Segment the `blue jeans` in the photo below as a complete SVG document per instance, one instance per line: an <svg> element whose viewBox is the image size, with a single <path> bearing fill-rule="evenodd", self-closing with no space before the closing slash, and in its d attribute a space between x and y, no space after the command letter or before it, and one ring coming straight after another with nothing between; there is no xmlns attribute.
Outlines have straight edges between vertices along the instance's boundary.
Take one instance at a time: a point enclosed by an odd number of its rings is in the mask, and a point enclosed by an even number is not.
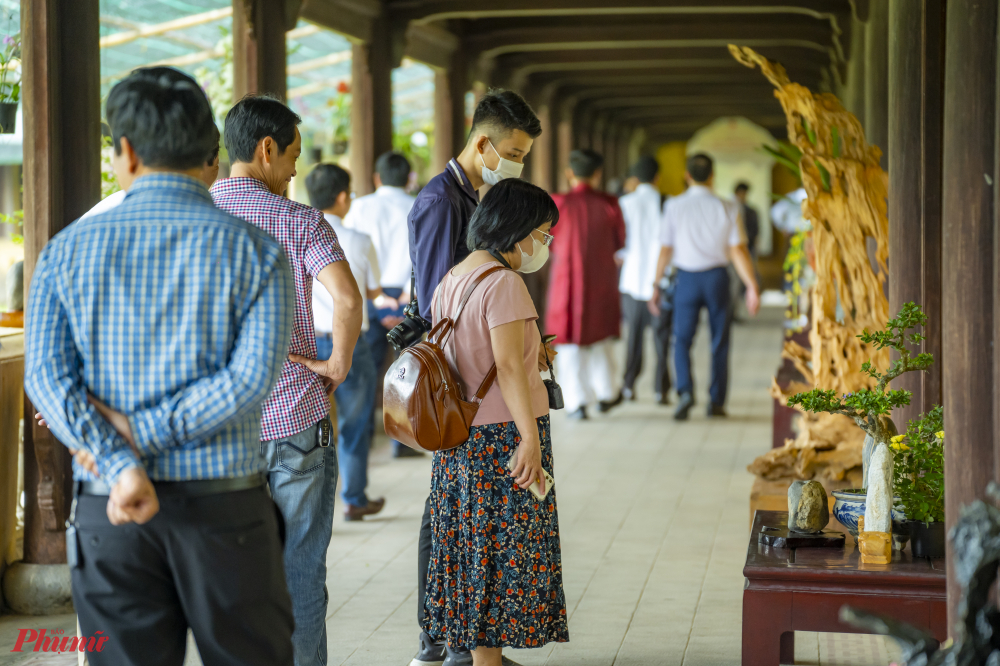
<svg viewBox="0 0 1000 666"><path fill-rule="evenodd" d="M295 626L292 636L295 666L325 666L327 659L326 615L328 603L326 554L331 539L336 486L338 473L337 452L335 446L319 447L319 427L315 424L305 430L285 438L261 442L261 452L268 464L268 481L272 497L281 512L285 525L284 561L287 586L291 597Z"/></svg>
<svg viewBox="0 0 1000 666"><path fill-rule="evenodd" d="M372 424L378 380L376 368L367 340L362 336L358 340L353 352L352 365L345 381L336 389L334 394L337 406L339 459L342 479L342 497L345 503L353 506L364 507L369 503L366 495L368 455L372 438Z"/></svg>
<svg viewBox="0 0 1000 666"><path fill-rule="evenodd" d="M711 376L710 397L713 404L724 405L727 396L730 319L730 307L729 277L726 266L699 272L678 270L673 314L675 355L675 370L677 378L677 394L693 393L693 381L691 370L690 351L697 329L701 308L705 306L708 310L711 338Z"/></svg>

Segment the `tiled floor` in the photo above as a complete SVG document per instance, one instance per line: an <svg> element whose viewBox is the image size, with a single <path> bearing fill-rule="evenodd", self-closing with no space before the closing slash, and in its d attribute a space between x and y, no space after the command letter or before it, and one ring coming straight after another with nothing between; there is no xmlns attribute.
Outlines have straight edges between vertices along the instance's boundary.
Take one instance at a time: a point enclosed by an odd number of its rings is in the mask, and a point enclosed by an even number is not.
<svg viewBox="0 0 1000 666"><path fill-rule="evenodd" d="M769 447L771 402L766 391L779 360L780 333L773 310L754 322L734 328L729 419L708 421L703 415L707 386L707 340L703 334L695 352L700 402L688 423L674 423L668 409L652 404L649 376L640 380L639 401L585 423L571 423L558 414L553 419L555 466L571 642L532 650L511 652L510 656L525 666L545 664L575 666L685 666L734 665L740 663L742 576L748 533L746 508L752 480L745 465ZM329 664L356 666L406 666L415 649L417 637L415 587L418 525L429 483L430 458L392 460L383 441L372 456L370 492L389 498L385 513L362 523L336 522L329 554ZM798 634L796 660L801 664L884 666L897 652L880 638L824 634ZM28 663L11 659L12 627L72 624L72 617L44 619L0 618L0 664Z"/></svg>

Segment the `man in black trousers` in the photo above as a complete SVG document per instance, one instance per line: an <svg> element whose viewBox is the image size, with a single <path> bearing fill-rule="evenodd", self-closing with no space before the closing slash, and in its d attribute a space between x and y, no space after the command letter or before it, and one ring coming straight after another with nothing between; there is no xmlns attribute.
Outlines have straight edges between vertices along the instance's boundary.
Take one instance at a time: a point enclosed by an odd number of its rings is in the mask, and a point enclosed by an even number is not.
<svg viewBox="0 0 1000 666"><path fill-rule="evenodd" d="M153 68L134 72L109 91L106 116L113 135L115 176L127 194L120 206L75 222L52 239L41 253L31 284L26 327L25 390L56 437L74 452L75 494L66 538L74 601L83 636L105 635L103 650L87 655L93 666L181 666L189 627L206 664L292 666L293 615L283 569L279 517L266 488L259 448L261 406L278 378L288 350L295 297L289 261L272 236L216 208L200 174L218 139L211 107L198 83L175 69Z"/></svg>

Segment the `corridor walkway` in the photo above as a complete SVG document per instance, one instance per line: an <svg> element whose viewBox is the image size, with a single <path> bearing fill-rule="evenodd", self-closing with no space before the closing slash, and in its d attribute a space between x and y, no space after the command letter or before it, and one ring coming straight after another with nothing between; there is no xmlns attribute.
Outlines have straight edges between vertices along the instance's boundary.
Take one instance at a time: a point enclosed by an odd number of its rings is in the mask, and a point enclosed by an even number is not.
<svg viewBox="0 0 1000 666"><path fill-rule="evenodd" d="M766 390L780 358L779 310L765 310L756 321L735 327L729 419L708 421L703 414L704 394L689 423L678 424L670 418L671 410L653 405L650 378L640 380L639 401L584 423L569 422L560 414L553 419L553 437L571 643L509 654L525 666L702 666L739 664L743 567L748 539L748 498L753 480L744 467L769 446L771 401ZM373 455L370 491L388 497L386 512L362 523L336 522L329 557L329 664L349 666L406 666L415 648L417 635L415 581L418 526L429 483L430 458L392 460L383 440ZM881 638L798 634L797 663L885 666L891 656ZM3 618L0 622L0 644L7 645L17 626L72 626L72 617L62 618ZM0 649L0 664L70 664L65 655L37 661L38 655L12 655ZM696 350L699 386L707 382L707 340L703 333Z"/></svg>

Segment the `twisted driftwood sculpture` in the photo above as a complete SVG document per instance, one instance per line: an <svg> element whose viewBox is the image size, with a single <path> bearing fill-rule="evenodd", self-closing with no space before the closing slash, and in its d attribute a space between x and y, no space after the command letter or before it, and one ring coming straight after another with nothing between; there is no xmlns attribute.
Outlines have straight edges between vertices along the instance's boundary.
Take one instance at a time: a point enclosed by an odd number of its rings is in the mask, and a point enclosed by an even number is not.
<svg viewBox="0 0 1000 666"><path fill-rule="evenodd" d="M862 370L862 364L870 359L879 368L888 366L888 350L877 351L863 344L857 337L866 328L874 331L883 328L888 318L888 302L883 288L888 250L887 175L879 166L880 148L867 144L861 124L832 94L814 94L805 87L790 81L783 67L746 47L728 46L735 59L750 68L758 67L776 88L775 95L786 113L789 139L802 153L800 172L808 197L803 204L803 215L811 221L816 258L816 283L812 291L811 351L789 341L783 355L792 359L812 388L834 390L843 395L875 384ZM820 431L847 431L851 421L843 415L827 414L802 420L798 439L759 458L747 469L769 479L792 458L809 457L810 442L825 440ZM836 443L838 468L829 475L819 468L813 472L825 477L844 478L845 460L854 461L850 468L862 466L862 433ZM782 390L774 383L771 393L783 403L802 386ZM875 271L869 256L869 238L874 246ZM804 468L796 476L804 479Z"/></svg>

